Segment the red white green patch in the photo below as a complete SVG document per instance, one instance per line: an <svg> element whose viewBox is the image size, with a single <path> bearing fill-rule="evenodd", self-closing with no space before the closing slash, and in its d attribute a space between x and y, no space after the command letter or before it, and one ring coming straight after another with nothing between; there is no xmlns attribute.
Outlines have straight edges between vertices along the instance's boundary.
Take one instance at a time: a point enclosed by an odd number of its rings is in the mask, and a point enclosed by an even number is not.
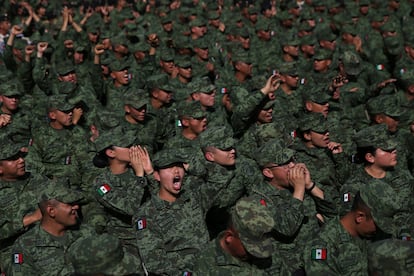
<svg viewBox="0 0 414 276"><path fill-rule="evenodd" d="M138 230L142 230L146 228L147 224L146 219L144 218L140 218L142 219L138 219L137 222L137 228Z"/></svg>
<svg viewBox="0 0 414 276"><path fill-rule="evenodd" d="M108 184L104 184L97 189L99 190L97 190L99 195L102 196L108 193L111 189L111 188Z"/></svg>
<svg viewBox="0 0 414 276"><path fill-rule="evenodd" d="M23 262L23 254L19 253L15 253L14 255L13 253L13 263L16 264L22 264Z"/></svg>
<svg viewBox="0 0 414 276"><path fill-rule="evenodd" d="M326 260L327 258L327 249L325 248L317 248L312 250L311 256L313 260Z"/></svg>
<svg viewBox="0 0 414 276"><path fill-rule="evenodd" d="M349 193L344 193L343 196L343 202L350 202L351 200L351 194Z"/></svg>

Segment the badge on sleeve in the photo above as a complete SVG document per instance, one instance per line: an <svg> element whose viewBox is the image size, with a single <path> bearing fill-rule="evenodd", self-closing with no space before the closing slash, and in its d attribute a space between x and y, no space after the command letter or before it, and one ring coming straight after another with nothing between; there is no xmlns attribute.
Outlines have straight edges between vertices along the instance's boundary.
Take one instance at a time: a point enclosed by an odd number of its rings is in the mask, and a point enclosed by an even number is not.
<svg viewBox="0 0 414 276"><path fill-rule="evenodd" d="M142 230L146 228L147 223L145 218L141 218L137 220L137 230Z"/></svg>
<svg viewBox="0 0 414 276"><path fill-rule="evenodd" d="M16 264L22 264L23 262L23 254L19 253L15 253L14 255L13 253L13 263Z"/></svg>
<svg viewBox="0 0 414 276"><path fill-rule="evenodd" d="M327 249L325 248L318 248L316 249L312 249L312 251L311 256L312 260L326 260L327 258Z"/></svg>
<svg viewBox="0 0 414 276"><path fill-rule="evenodd" d="M186 272L183 272L183 276L191 276L192 274L192 273L188 271L184 271Z"/></svg>
<svg viewBox="0 0 414 276"><path fill-rule="evenodd" d="M97 190L99 195L102 196L108 193L111 189L111 187L107 184L106 183L104 184L97 189L99 190Z"/></svg>
<svg viewBox="0 0 414 276"><path fill-rule="evenodd" d="M343 202L350 202L351 200L351 194L349 193L344 193L343 196Z"/></svg>

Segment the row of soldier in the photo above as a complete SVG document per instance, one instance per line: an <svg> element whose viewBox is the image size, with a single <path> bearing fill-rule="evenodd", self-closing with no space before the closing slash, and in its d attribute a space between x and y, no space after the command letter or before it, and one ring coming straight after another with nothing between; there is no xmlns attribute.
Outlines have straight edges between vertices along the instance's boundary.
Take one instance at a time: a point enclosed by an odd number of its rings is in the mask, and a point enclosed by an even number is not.
<svg viewBox="0 0 414 276"><path fill-rule="evenodd" d="M169 1L160 4L122 1L106 4L80 4L81 9L62 3L60 17L38 15L41 5L34 7L25 2L15 4L22 10L0 17L0 33L5 30L2 68L0 131L2 141L0 161L2 270L11 275L94 275L161 274L240 275L253 273L273 275L338 274L396 273L410 275L413 269L413 247L409 241L413 231L412 211L414 126L413 97L414 89L413 46L409 23L412 19L412 3L407 1L407 10L390 10L378 1L360 1L345 5L331 1L294 2L279 6L271 1L250 4L188 1Z"/></svg>

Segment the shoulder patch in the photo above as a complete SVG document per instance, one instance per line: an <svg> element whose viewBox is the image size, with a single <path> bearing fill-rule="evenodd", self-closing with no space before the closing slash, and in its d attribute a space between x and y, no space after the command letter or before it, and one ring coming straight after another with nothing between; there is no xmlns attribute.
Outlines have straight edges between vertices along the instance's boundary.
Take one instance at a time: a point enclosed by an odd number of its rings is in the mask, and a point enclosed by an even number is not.
<svg viewBox="0 0 414 276"><path fill-rule="evenodd" d="M97 190L99 195L102 196L108 193L109 191L110 193L111 188L109 184L106 183L102 185L97 189L99 190Z"/></svg>
<svg viewBox="0 0 414 276"><path fill-rule="evenodd" d="M14 264L22 264L23 262L23 254L19 253L14 253L12 257L14 259L12 260Z"/></svg>
<svg viewBox="0 0 414 276"><path fill-rule="evenodd" d="M317 249L312 249L311 256L312 260L326 260L327 258L327 249L325 248L315 248Z"/></svg>
<svg viewBox="0 0 414 276"><path fill-rule="evenodd" d="M266 201L262 198L261 200L260 198L260 204L264 206L268 206L267 205Z"/></svg>
<svg viewBox="0 0 414 276"><path fill-rule="evenodd" d="M350 202L351 200L351 195L348 191L348 193L344 193L343 196L343 202Z"/></svg>
<svg viewBox="0 0 414 276"><path fill-rule="evenodd" d="M147 224L147 223L145 218L141 218L137 220L137 230L142 230L146 228Z"/></svg>

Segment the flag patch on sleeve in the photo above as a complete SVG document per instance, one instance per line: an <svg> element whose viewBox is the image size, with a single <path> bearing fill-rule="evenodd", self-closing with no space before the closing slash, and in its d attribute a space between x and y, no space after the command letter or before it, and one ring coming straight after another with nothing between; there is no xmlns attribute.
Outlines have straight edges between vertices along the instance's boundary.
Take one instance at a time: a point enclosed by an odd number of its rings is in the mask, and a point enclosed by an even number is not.
<svg viewBox="0 0 414 276"><path fill-rule="evenodd" d="M104 184L97 189L99 190L97 190L99 195L102 196L108 193L111 189L111 187L107 184L106 183Z"/></svg>
<svg viewBox="0 0 414 276"><path fill-rule="evenodd" d="M146 228L147 224L147 223L145 218L141 218L137 220L137 230L142 230Z"/></svg>
<svg viewBox="0 0 414 276"><path fill-rule="evenodd" d="M343 196L343 202L350 202L351 200L351 194L349 193L344 193Z"/></svg>
<svg viewBox="0 0 414 276"><path fill-rule="evenodd" d="M326 260L327 258L327 249L325 248L318 248L316 249L312 249L312 251L311 256L313 260Z"/></svg>
<svg viewBox="0 0 414 276"><path fill-rule="evenodd" d="M13 263L16 264L22 264L23 262L23 254L19 253L15 253L14 255L13 253Z"/></svg>

